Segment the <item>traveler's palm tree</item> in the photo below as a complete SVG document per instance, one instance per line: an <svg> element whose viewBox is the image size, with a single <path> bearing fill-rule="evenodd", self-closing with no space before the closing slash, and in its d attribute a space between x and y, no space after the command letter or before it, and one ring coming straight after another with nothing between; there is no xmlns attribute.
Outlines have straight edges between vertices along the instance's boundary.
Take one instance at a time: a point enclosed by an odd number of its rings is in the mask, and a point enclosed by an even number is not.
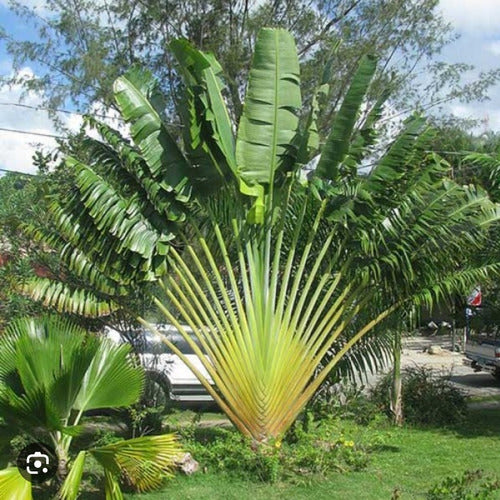
<svg viewBox="0 0 500 500"><path fill-rule="evenodd" d="M53 446L58 459L58 477L62 484L60 495L65 500L77 498L86 457L91 454L104 469L107 498L122 499L119 482L124 477L141 491L159 486L180 450L173 435L148 436L81 451L71 463L71 445L81 429L81 418L85 411L96 409L126 407L136 402L141 392L144 380L144 371L131 360L129 346L115 344L111 341L87 334L78 327L56 317L49 317L41 320L20 320L12 324L0 338L0 413L3 422L1 428L3 444L7 444L13 436L22 433ZM5 499L31 499L31 485L20 474L16 466L0 471L0 498Z"/></svg>
<svg viewBox="0 0 500 500"><path fill-rule="evenodd" d="M259 443L280 438L331 371L396 310L409 304L432 303L498 269L495 261L468 267L466 257L484 242L484 229L499 218L496 207L481 190L457 185L446 177L446 164L425 149L432 134L421 117L410 118L398 136L385 148L377 143L376 124L381 113L383 99L366 108L366 96L377 64L373 57L363 58L332 124L331 132L321 147L315 124L321 99L328 95L327 70L302 125L299 64L293 40L285 30L263 29L258 38L240 123L232 124L225 106L222 70L213 56L196 50L184 40L171 43L183 81L183 98L179 103L183 139L178 141L161 119L163 105L152 77L135 69L115 82L116 102L130 128L131 142L100 122L89 120L103 140L88 139L81 155L66 161L77 172L75 191L64 201L55 201L52 208L57 233L40 236L58 250L70 269L81 278L81 290L59 282L39 281L31 287L32 296L62 310L86 314L105 314L120 305L129 288L140 282L157 282L163 291L151 297L168 322L174 324L196 352L213 381L214 386L163 336L162 340L185 361L236 426ZM138 315L138 320L154 332L154 326ZM189 326L199 341L195 344L184 325Z"/></svg>

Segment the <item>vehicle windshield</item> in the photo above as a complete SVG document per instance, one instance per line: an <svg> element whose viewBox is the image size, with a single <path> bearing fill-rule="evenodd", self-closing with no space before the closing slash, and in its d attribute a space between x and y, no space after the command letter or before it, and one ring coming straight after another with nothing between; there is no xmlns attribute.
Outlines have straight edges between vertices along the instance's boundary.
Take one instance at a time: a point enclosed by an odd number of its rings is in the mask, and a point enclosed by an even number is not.
<svg viewBox="0 0 500 500"><path fill-rule="evenodd" d="M146 354L171 354L172 352L167 345L155 336L148 332L146 334L141 336L143 340L139 350ZM195 354L194 350L178 331L169 330L167 332L160 330L180 351L182 354L189 355ZM193 342L205 352L197 338L193 335L190 336Z"/></svg>

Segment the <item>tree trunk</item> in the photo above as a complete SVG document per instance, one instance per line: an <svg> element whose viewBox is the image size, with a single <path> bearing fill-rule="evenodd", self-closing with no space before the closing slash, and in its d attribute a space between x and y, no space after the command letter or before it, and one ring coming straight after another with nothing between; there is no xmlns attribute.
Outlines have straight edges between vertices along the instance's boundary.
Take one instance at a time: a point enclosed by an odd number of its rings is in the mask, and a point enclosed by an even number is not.
<svg viewBox="0 0 500 500"><path fill-rule="evenodd" d="M393 415L393 420L394 424L401 426L403 422L402 393L401 366L401 332L398 328L395 333L393 345L393 353L394 361L392 378L391 397L390 407Z"/></svg>
<svg viewBox="0 0 500 500"><path fill-rule="evenodd" d="M56 448L56 453L58 460L58 466L56 476L58 483L62 484L66 478L69 472L68 467L69 458L68 453L64 445L61 442Z"/></svg>

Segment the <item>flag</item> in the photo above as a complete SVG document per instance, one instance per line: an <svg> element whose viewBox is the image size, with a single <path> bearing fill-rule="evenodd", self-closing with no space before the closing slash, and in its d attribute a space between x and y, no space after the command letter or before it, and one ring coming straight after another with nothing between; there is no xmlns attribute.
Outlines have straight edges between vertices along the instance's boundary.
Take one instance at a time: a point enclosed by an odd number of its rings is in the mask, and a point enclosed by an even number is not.
<svg viewBox="0 0 500 500"><path fill-rule="evenodd" d="M482 295L480 286L476 286L473 290L467 299L467 303L469 306L473 306L477 307L481 306L482 300Z"/></svg>

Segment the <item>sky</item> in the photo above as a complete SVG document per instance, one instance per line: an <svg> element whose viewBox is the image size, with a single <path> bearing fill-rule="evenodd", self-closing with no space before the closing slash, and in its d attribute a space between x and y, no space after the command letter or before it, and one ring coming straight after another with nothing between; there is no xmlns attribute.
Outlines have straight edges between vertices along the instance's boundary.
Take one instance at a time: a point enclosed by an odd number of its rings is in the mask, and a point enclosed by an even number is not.
<svg viewBox="0 0 500 500"><path fill-rule="evenodd" d="M445 48L439 56L439 60L451 63L462 62L473 64L478 72L500 67L500 0L440 0L440 9L445 19L450 22L459 34L460 38ZM57 134L46 112L5 105L7 103L19 102L22 90L18 87L9 88L0 86L0 168L31 173L35 171L31 159L35 150L41 146L49 149L55 147L55 142L52 138L9 132L1 129L5 128L45 134ZM500 132L500 84L490 91L490 100L486 102L465 104L452 103L449 108L452 113L463 118L469 117L484 120L481 131L492 130ZM7 10L8 0L0 0L0 26L4 26L14 37L25 38L30 36L30 30ZM0 75L8 75L12 70L12 63L0 40ZM23 99L23 104L36 107L41 101L40 96L35 93L31 93ZM65 119L69 128L77 130L81 120L78 115L66 115ZM23 69L24 72L38 74L43 69L33 64ZM29 6L43 5L43 0L25 0L23 3ZM473 78L473 73L468 77Z"/></svg>

